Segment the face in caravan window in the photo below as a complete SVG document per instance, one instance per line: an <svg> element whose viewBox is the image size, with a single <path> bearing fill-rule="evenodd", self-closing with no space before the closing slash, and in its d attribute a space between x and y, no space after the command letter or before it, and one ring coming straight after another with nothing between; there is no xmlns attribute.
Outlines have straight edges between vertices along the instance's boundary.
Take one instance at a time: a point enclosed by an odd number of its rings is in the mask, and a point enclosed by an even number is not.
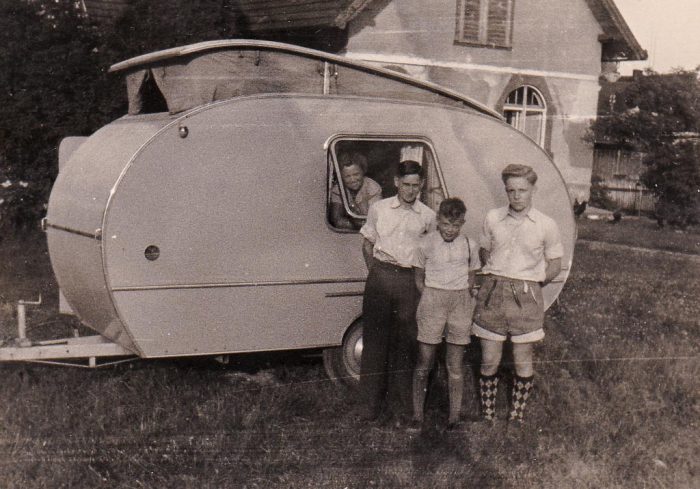
<svg viewBox="0 0 700 489"><path fill-rule="evenodd" d="M403 202L412 203L419 199L435 210L445 195L432 146L423 141L388 137L368 137L356 139L349 137L336 140L331 146L328 161L329 165L327 221L333 229L343 231L358 231L364 223L370 207L373 203L382 199L396 196ZM420 175L400 175L399 167L409 162L420 169Z"/></svg>
<svg viewBox="0 0 700 489"><path fill-rule="evenodd" d="M367 166L366 159L363 155L356 153L348 154L346 153L340 156L340 170L343 183L348 191L357 193L363 185Z"/></svg>
<svg viewBox="0 0 700 489"><path fill-rule="evenodd" d="M338 159L341 182L336 183L331 190L330 203L330 215L331 223L335 228L357 230L363 225L363 217L367 215L370 205L381 198L381 188L374 180L365 176L367 169L367 158L359 152L340 153Z"/></svg>

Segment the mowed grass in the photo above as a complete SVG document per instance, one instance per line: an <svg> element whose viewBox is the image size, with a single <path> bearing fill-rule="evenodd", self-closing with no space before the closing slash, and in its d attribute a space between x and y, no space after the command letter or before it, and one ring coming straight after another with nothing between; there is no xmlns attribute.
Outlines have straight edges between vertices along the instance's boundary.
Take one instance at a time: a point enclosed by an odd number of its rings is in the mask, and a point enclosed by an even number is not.
<svg viewBox="0 0 700 489"><path fill-rule="evenodd" d="M659 227L656 221L646 217L628 216L623 216L622 221L615 223L605 220L592 220L582 217L578 220L578 237L587 240L602 241L639 247L696 254L700 254L700 226L691 226L685 230L675 229L669 226Z"/></svg>
<svg viewBox="0 0 700 489"><path fill-rule="evenodd" d="M700 398L699 331L700 263L697 256L638 252L616 247L609 248L577 244L573 270L559 301L548 311L545 342L538 348L537 385L525 426L517 429L501 420L492 426L472 421L477 408L473 371L479 351L470 347L464 408L468 419L461 433L444 433L446 405L444 374L437 375L429 397L427 431L417 436L385 426L362 424L355 394L328 381L318 358L292 354L239 356L231 366L219 367L204 361L144 361L96 370L5 364L0 367L0 488L161 488L296 487L557 488L697 488L700 484L699 446ZM12 337L12 300L35 297L42 289L48 305L29 313L36 334L71 333L73 324L54 315L55 287L40 238L21 243L2 244L3 336ZM505 388L499 391L499 416L505 416Z"/></svg>

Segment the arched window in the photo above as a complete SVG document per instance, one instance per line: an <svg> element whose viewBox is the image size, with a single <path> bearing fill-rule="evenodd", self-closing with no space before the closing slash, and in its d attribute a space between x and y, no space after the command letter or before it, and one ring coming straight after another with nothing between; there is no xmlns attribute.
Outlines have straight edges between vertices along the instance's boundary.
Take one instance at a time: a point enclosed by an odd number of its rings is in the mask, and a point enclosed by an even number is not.
<svg viewBox="0 0 700 489"><path fill-rule="evenodd" d="M542 95L536 88L526 85L518 88L511 92L508 96L503 107L504 116L507 122L514 127L528 136L541 146L544 146L545 141L546 119L546 105Z"/></svg>

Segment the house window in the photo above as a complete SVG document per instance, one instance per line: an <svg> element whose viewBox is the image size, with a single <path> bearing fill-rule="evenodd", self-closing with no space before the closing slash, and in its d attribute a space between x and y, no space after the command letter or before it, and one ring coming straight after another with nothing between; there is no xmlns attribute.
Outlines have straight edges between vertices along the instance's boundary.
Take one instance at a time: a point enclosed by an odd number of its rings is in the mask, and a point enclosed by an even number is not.
<svg viewBox="0 0 700 489"><path fill-rule="evenodd" d="M498 48L510 48L512 44L513 10L514 0L457 0L457 11L456 42Z"/></svg>
<svg viewBox="0 0 700 489"><path fill-rule="evenodd" d="M424 185L420 197L421 201L436 211L440 203L446 196L443 179L431 146L427 141L420 139L385 137L344 136L333 141L329 148L328 160L327 211L328 224L335 230L350 232L357 232L364 223L370 202L395 195L397 191L394 182L398 163L407 160L415 160L424 167ZM358 185L359 173L363 177L362 186Z"/></svg>
<svg viewBox="0 0 700 489"><path fill-rule="evenodd" d="M528 136L541 146L544 146L545 139L546 119L546 106L543 97L539 91L531 86L521 86L509 94L505 102L503 109L505 119L511 125Z"/></svg>

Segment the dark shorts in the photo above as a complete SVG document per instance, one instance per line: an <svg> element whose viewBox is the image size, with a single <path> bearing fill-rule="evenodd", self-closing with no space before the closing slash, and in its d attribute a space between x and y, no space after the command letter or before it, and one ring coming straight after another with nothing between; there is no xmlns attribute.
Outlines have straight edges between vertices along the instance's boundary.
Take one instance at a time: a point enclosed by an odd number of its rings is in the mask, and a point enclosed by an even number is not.
<svg viewBox="0 0 700 489"><path fill-rule="evenodd" d="M478 292L474 316L473 333L480 338L496 341L505 341L509 335L513 343L527 343L541 340L544 336L543 324L544 316L543 297L541 287L537 282L519 280L491 275L487 275L484 280Z"/></svg>

